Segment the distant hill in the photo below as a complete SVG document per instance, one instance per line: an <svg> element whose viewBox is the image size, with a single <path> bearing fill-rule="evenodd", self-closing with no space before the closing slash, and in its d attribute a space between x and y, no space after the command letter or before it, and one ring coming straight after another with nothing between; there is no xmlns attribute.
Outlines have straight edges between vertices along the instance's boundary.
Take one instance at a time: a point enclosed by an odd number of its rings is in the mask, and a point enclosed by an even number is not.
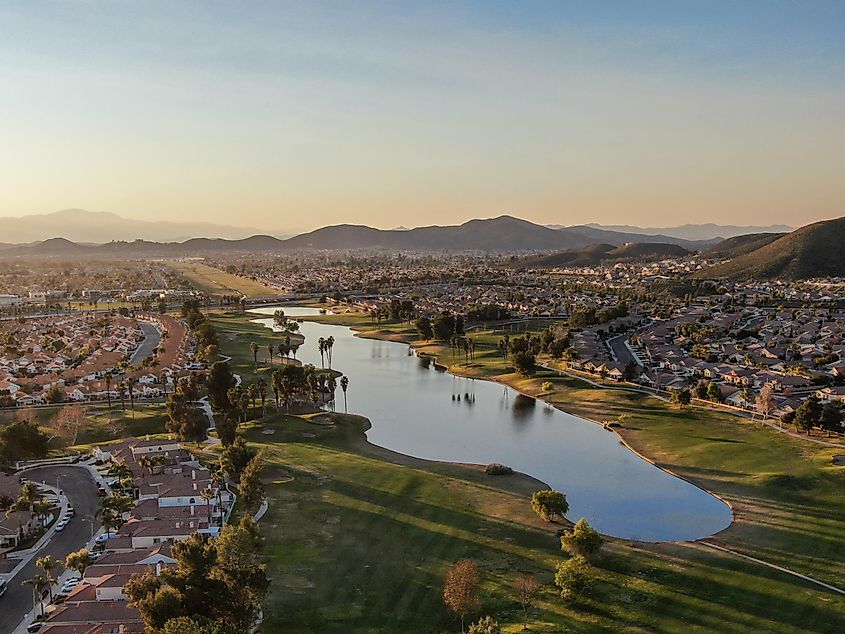
<svg viewBox="0 0 845 634"><path fill-rule="evenodd" d="M623 232L601 228L591 225L578 225L559 229L571 233L575 233L584 237L595 243L605 243L619 246L630 243L650 243L673 244L681 246L690 251L696 251L714 244L712 240L690 240L657 233L650 235L631 232Z"/></svg>
<svg viewBox="0 0 845 634"><path fill-rule="evenodd" d="M119 240L134 240L139 239L164 242L179 241L198 236L239 239L261 232L256 228L227 226L204 222L158 222L128 219L109 212L93 212L81 209L66 209L52 213L0 218L3 241L11 243L27 243L41 241L54 236L61 236L71 241L96 244Z"/></svg>
<svg viewBox="0 0 845 634"><path fill-rule="evenodd" d="M789 280L836 276L845 276L845 250L842 245L845 238L845 217L808 225L783 236L750 252L738 256L728 262L697 273L697 277L710 278L751 279L771 279L775 278Z"/></svg>
<svg viewBox="0 0 845 634"><path fill-rule="evenodd" d="M553 229L509 216L501 216L493 219L471 220L457 226L433 226L402 230L382 230L359 225L340 225L321 228L285 241L285 248L340 249L379 248L413 250L459 250L506 251L545 250L575 248L589 244L592 240L578 234Z"/></svg>
<svg viewBox="0 0 845 634"><path fill-rule="evenodd" d="M710 258L729 259L748 253L768 244L787 234L783 233L756 233L728 238L701 252L703 256Z"/></svg>
<svg viewBox="0 0 845 634"><path fill-rule="evenodd" d="M542 256L530 257L517 262L515 266L519 268L548 268L594 266L604 263L632 262L639 261L645 262L689 255L689 251L677 245L658 243L634 243L616 247L610 244L599 244Z"/></svg>
<svg viewBox="0 0 845 634"><path fill-rule="evenodd" d="M591 223L586 226L598 229L634 234L661 235L693 241L704 241L727 238L755 233L787 233L795 229L785 225L750 226L721 225L712 223L700 224L687 224L675 227L642 227L626 225L604 225Z"/></svg>

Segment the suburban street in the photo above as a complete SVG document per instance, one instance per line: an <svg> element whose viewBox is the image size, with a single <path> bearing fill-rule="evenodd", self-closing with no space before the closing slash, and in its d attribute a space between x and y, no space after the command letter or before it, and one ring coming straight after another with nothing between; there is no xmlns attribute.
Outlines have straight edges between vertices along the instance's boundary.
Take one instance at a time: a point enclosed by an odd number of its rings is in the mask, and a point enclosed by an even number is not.
<svg viewBox="0 0 845 634"><path fill-rule="evenodd" d="M608 344L611 348L617 360L621 363L626 364L630 362L640 365L631 353L631 352L625 344L628 335L621 335L616 337L608 339Z"/></svg>
<svg viewBox="0 0 845 634"><path fill-rule="evenodd" d="M144 335L144 339L138 348L133 354L130 360L131 364L137 364L141 362L147 357L151 355L153 350L159 345L161 338L161 334L157 328L152 324L145 322L139 322L139 325Z"/></svg>
<svg viewBox="0 0 845 634"><path fill-rule="evenodd" d="M0 597L0 633L12 632L27 612L31 611L33 603L31 587L21 585L23 581L30 579L41 571L36 567L36 558L48 555L62 561L67 554L83 547L91 537L92 528L90 522L96 522L94 517L98 507L98 498L94 481L87 469L69 466L36 467L21 474L28 479L38 483L43 482L55 486L57 476L59 480L59 486L67 496L71 505L75 508L76 514L62 533L55 533L49 541L16 576L8 580L8 589L4 596Z"/></svg>

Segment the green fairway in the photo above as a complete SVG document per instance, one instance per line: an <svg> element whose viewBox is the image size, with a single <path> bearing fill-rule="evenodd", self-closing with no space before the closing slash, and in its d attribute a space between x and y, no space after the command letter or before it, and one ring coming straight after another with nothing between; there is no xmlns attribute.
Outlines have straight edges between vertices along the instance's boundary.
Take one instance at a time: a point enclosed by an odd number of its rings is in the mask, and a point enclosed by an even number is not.
<svg viewBox="0 0 845 634"><path fill-rule="evenodd" d="M537 609L531 612L531 631L713 631L836 632L845 628L845 600L840 596L786 574L697 544L644 544L611 540L597 561L596 581L588 598L571 605L561 601L552 583L555 564L564 560L552 527L532 516L528 497L538 485L523 476L497 478L485 475L477 468L410 459L368 444L363 436L366 420L336 415L336 425L320 425L295 416L274 416L248 428L248 439L267 448L270 460L265 476L271 509L263 522L273 585L266 606L267 632L458 632L459 625L441 604L444 568L463 556L476 559L485 576L483 607L475 617L490 613L511 632L521 631L520 610L507 589L520 572L534 572L545 587ZM661 464L727 498L736 508L736 524L711 541L841 586L845 584L842 567L843 537L843 470L829 464L833 452L726 415L699 408L679 411L645 395L595 389L576 379L557 377L547 371L529 380L508 373L490 333L468 366L440 346L427 347L457 371L503 380L528 393L539 393L543 382L551 379L555 386L550 398L565 410L601 421L630 414L622 433L632 445ZM235 371L255 375L249 341L263 344L277 336L238 314L212 316L221 335L221 352L232 356ZM369 325L369 316L359 316L357 325L382 331L379 336L413 339L407 325ZM319 321L350 319L345 316L320 316Z"/></svg>

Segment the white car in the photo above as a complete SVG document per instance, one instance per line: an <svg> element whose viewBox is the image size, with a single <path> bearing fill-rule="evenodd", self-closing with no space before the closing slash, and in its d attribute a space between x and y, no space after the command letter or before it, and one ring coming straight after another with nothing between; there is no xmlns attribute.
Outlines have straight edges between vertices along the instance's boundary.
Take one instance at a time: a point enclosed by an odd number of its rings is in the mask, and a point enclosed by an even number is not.
<svg viewBox="0 0 845 634"><path fill-rule="evenodd" d="M60 520L55 526L55 532L62 532L65 528L67 526L67 522L64 520Z"/></svg>
<svg viewBox="0 0 845 634"><path fill-rule="evenodd" d="M66 580L62 586L61 591L63 594L67 594L76 588L81 582L81 578L71 578Z"/></svg>

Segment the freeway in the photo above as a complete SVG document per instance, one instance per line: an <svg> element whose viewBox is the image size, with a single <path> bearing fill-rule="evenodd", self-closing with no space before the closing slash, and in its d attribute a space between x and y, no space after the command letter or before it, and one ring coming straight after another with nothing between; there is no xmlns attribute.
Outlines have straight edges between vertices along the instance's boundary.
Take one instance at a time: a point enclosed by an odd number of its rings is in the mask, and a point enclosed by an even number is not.
<svg viewBox="0 0 845 634"><path fill-rule="evenodd" d="M70 466L50 466L30 469L21 473L24 477L38 483L44 482L55 487L57 476L59 480L59 485L76 511L76 515L62 533L56 533L29 562L12 578L8 580L8 590L0 599L0 634L12 632L26 614L32 609L33 601L31 587L20 585L25 580L30 579L40 572L35 563L37 557L52 555L55 559L63 560L67 554L83 547L90 540L92 529L90 522L94 522L96 527L95 513L98 509L98 498L95 483L89 471L85 468Z"/></svg>

